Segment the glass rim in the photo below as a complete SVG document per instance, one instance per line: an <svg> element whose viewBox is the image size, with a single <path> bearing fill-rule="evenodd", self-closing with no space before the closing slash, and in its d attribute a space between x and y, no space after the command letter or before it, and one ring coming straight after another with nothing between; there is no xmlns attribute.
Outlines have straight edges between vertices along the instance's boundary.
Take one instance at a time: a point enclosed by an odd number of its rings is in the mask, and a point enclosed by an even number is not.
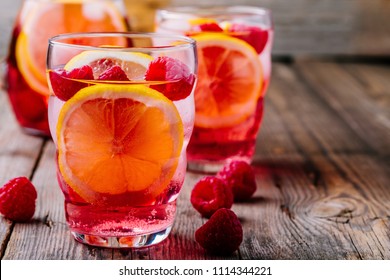
<svg viewBox="0 0 390 280"><path fill-rule="evenodd" d="M201 6L174 6L162 8L157 10L158 14L168 18L174 19L180 18L184 16L191 17L195 15L206 15L215 14L219 16L230 15L246 14L248 16L258 15L272 17L272 13L270 9L258 6L240 5L230 5L206 6L199 5Z"/></svg>
<svg viewBox="0 0 390 280"><path fill-rule="evenodd" d="M165 34L161 33L147 32L76 32L72 33L65 33L56 35L48 39L49 46L59 46L89 50L107 50L114 51L112 50L123 51L138 51L142 52L165 51L192 48L196 48L196 41L189 37L181 35ZM72 38L89 38L98 37L105 37L109 38L120 37L127 39L137 38L140 39L151 39L153 38L170 39L173 41L183 42L183 44L170 45L164 44L153 46L120 47L100 46L91 46L83 44L61 42L60 40Z"/></svg>

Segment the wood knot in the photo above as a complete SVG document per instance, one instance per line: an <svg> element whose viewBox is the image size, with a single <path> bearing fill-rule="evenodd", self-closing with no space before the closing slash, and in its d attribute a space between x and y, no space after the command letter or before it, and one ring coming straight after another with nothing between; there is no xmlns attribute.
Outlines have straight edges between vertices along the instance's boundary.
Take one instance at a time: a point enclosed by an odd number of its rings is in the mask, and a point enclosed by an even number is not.
<svg viewBox="0 0 390 280"><path fill-rule="evenodd" d="M310 210L310 213L315 217L325 219L337 223L345 224L350 223L353 218L364 215L367 211L367 206L361 201L345 194L342 194L336 197L329 197L324 200L319 201L314 204Z"/></svg>
<svg viewBox="0 0 390 280"><path fill-rule="evenodd" d="M292 221L295 217L294 213L291 211L288 205L282 204L280 207L280 208L282 212L283 213L287 215Z"/></svg>

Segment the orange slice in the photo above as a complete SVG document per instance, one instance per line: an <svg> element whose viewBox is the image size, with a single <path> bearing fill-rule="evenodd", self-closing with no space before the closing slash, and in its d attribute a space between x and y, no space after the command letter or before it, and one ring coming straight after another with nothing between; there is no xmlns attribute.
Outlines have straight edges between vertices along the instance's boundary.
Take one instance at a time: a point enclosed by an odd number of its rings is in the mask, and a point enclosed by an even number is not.
<svg viewBox="0 0 390 280"><path fill-rule="evenodd" d="M193 37L197 42L199 66L198 73L198 81L195 92L195 107L196 111L195 122L195 126L206 128L217 128L230 127L238 124L255 113L258 98L260 97L263 80L262 67L256 51L247 43L239 39L222 34L202 34Z"/></svg>
<svg viewBox="0 0 390 280"><path fill-rule="evenodd" d="M64 104L60 112L57 125L58 161L60 171L66 183L86 201L92 203L100 203L101 196L129 195L155 197L167 187L175 172L183 143L183 125L179 114L173 103L159 92L142 85L109 85L101 84L83 88Z"/></svg>
<svg viewBox="0 0 390 280"><path fill-rule="evenodd" d="M127 26L123 16L116 5L109 1L97 1L91 2L79 0L58 0L56 1L29 1L23 8L21 15L21 21L22 29L16 43L16 59L18 67L23 76L30 87L41 94L48 95L49 93L46 80L46 55L48 40L52 36L63 33L77 32L110 31L127 31Z"/></svg>

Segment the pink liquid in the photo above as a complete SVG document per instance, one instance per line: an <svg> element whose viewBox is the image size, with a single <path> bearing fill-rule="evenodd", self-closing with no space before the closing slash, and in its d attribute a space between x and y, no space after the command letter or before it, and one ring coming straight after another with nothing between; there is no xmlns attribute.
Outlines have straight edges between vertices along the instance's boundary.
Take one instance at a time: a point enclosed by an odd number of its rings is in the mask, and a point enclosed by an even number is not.
<svg viewBox="0 0 390 280"><path fill-rule="evenodd" d="M39 93L32 89L27 83L17 66L15 54L15 48L16 40L20 32L20 27L16 26L13 32L10 47L10 53L7 60L7 67L6 82L7 90L10 102L17 120L21 127L22 127L28 132L34 134L42 134L47 136L50 135L48 123L47 108L48 95L46 96Z"/></svg>
<svg viewBox="0 0 390 280"><path fill-rule="evenodd" d="M184 141L177 168L169 184L156 196L152 196L147 189L140 192L131 192L115 195L100 193L94 203L89 203L79 196L64 179L58 167L58 153L56 158L57 166L57 179L60 187L65 197L65 210L67 223L76 240L87 244L105 247L141 247L153 244L165 238L169 233L173 224L176 212L176 200L183 184L186 172L187 162L185 153L192 131L194 118L193 103L193 92L189 97L174 102L182 118L184 129ZM57 146L57 141L55 133L59 113L65 103L52 95L49 100L49 121L54 141Z"/></svg>
<svg viewBox="0 0 390 280"><path fill-rule="evenodd" d="M113 195L102 196L102 204L92 204L85 201L66 184L58 170L57 176L59 184L65 196L65 207L66 219L71 232L78 241L92 245L110 247L142 247L150 244L154 244L155 240L160 235L162 240L169 234L175 218L176 210L176 200L178 196L184 180L186 165L185 159L181 158L174 177L162 193L146 202L144 201L142 205L134 205L128 201L134 201L132 193L126 193L122 195Z"/></svg>
<svg viewBox="0 0 390 280"><path fill-rule="evenodd" d="M188 163L189 169L198 171L214 173L219 171L223 165L232 160L241 160L250 163L255 152L256 139L260 130L264 108L264 97L269 85L271 73L271 58L270 53L271 49L273 32L270 29L268 41L262 53L259 54L259 59L262 64L264 78L260 96L257 102L256 108L252 115L240 123L232 127L216 128L206 128L195 126L193 132L187 151Z"/></svg>
<svg viewBox="0 0 390 280"><path fill-rule="evenodd" d="M124 237L144 235L163 231L172 226L175 217L176 209L176 199L183 183L185 171L185 164L182 163L178 168L178 171L176 176L161 194L142 205L132 205L129 201L132 194L128 193L121 195L102 197L102 205L96 205L88 203L70 188L62 178L61 174L58 171L58 182L65 196L65 205L66 219L71 230L75 234L83 234L91 236L99 236L101 239L115 237Z"/></svg>
<svg viewBox="0 0 390 280"><path fill-rule="evenodd" d="M227 158L246 161L249 163L252 156L253 156L256 138L261 123L263 112L263 98L259 98L256 113L257 114L251 116L246 120L235 127L231 127L215 129L207 129L199 127L195 127L187 150L188 156L188 160L191 162L199 162L200 164L204 164L208 162L214 162L216 165L223 164Z"/></svg>

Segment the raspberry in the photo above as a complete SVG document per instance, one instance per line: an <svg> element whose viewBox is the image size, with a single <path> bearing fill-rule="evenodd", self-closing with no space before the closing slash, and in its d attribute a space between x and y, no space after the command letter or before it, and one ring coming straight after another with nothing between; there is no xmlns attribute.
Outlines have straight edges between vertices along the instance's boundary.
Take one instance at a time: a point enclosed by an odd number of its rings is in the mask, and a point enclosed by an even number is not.
<svg viewBox="0 0 390 280"><path fill-rule="evenodd" d="M228 209L223 208L216 211L206 223L195 231L195 240L207 251L213 254L222 255L228 255L232 253L238 249L243 239L243 233L242 226L239 220L234 212Z"/></svg>
<svg viewBox="0 0 390 280"><path fill-rule="evenodd" d="M217 23L211 22L209 23L205 23L198 25L193 26L191 30L191 31L200 32L223 32L223 30Z"/></svg>
<svg viewBox="0 0 390 280"><path fill-rule="evenodd" d="M98 60L94 63L94 67L96 67L96 68L104 71L111 67L116 65L114 60L109 58L103 58Z"/></svg>
<svg viewBox="0 0 390 280"><path fill-rule="evenodd" d="M168 83L156 85L151 85L151 89L152 88L164 94L168 98L173 101L175 101L186 98L191 93L195 80L195 76L185 64L179 60L169 57L158 57L151 62L145 74L145 81L171 81L171 83Z"/></svg>
<svg viewBox="0 0 390 280"><path fill-rule="evenodd" d="M93 73L91 66L86 65L80 68L76 68L70 71L66 71L65 69L60 69L53 71L49 71L49 76L52 89L55 95L61 100L66 101L69 99L81 89L87 86L89 84L73 80L71 79L86 80L94 80Z"/></svg>
<svg viewBox="0 0 390 280"><path fill-rule="evenodd" d="M111 81L129 81L129 80L126 74L119 65L114 65L107 69L99 75L98 80Z"/></svg>
<svg viewBox="0 0 390 280"><path fill-rule="evenodd" d="M16 222L25 222L31 219L34 214L35 210L35 202L37 197L37 193L35 188L29 180L25 177L18 177L13 179L12 179L3 186L0 190L0 212L6 218Z"/></svg>
<svg viewBox="0 0 390 280"><path fill-rule="evenodd" d="M191 194L191 203L195 209L205 217L209 218L214 212L221 208L231 208L233 201L233 195L231 189L226 186L223 181L216 177L212 176L206 176L201 179L194 187Z"/></svg>
<svg viewBox="0 0 390 280"><path fill-rule="evenodd" d="M257 53L260 54L264 48L268 40L268 32L267 30L263 30L258 27L253 26L249 26L242 24L233 24L229 27L228 32L237 33L231 36L233 36L237 38L245 41L252 46L253 46Z"/></svg>
<svg viewBox="0 0 390 280"><path fill-rule="evenodd" d="M253 195L257 188L256 184L255 175L253 170L251 166L247 163L243 161L233 161L228 164L224 166L222 170L217 174L217 177L221 178L228 187L232 188L234 199L234 201L244 201L249 199Z"/></svg>

